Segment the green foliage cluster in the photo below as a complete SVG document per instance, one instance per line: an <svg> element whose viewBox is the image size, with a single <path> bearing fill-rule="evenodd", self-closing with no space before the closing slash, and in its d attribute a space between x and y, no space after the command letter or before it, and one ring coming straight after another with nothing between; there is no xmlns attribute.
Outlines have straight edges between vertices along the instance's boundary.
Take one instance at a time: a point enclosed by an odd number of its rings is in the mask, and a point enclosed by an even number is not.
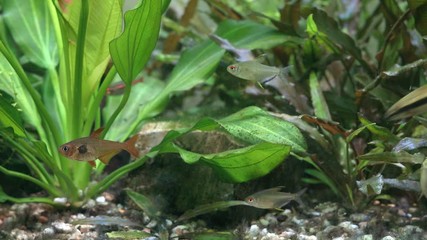
<svg viewBox="0 0 427 240"><path fill-rule="evenodd" d="M143 0L139 6L122 16L123 1L76 1L63 5L61 1L28 0L29 4L20 4L15 1L2 1L1 6L3 10L0 32L0 138L3 144L14 150L11 160L25 162L32 174L14 171L0 164L0 173L28 180L46 190L48 196L40 198L16 198L0 191L0 199L18 202L38 201L55 204L54 199L63 197L76 206L97 195L130 171L143 165L147 158L163 153L178 153L186 163L201 162L210 166L227 182L244 182L267 174L291 154L314 166L306 171L308 183L323 183L353 206L359 206L381 193L385 179L420 179L414 170L424 158L413 152L397 152L392 150L404 136L424 136L424 119L418 117L396 128L382 114L412 87L422 86L425 82L427 18L426 1L407 1L351 2L354 6L348 7L344 1L276 1L270 5L260 5L255 1L204 1L190 0L185 6L173 1ZM64 159L57 151L58 145L79 137L88 136L93 128L105 126L106 139L123 141L136 132L148 121L168 110L178 115L202 115L188 127L172 130L146 155L123 166L91 185L93 172L88 164ZM226 66L236 62L231 53L249 52L257 54L265 53L270 66L293 66L288 78L260 86L252 82L238 79L226 73ZM222 152L202 153L191 152L175 143L177 139L194 131L212 132L221 131L243 142L243 147ZM124 95L106 96L107 88L118 79L125 83ZM155 47L162 52L146 66ZM206 112L223 112L221 117L206 116ZM132 86L132 81L143 76L143 83ZM184 8L182 15L174 16L171 11ZM102 174L103 166L97 166L95 175ZM228 42L227 47L221 46L215 39ZM301 132L310 138L308 145ZM174 98L174 106L167 105Z"/></svg>

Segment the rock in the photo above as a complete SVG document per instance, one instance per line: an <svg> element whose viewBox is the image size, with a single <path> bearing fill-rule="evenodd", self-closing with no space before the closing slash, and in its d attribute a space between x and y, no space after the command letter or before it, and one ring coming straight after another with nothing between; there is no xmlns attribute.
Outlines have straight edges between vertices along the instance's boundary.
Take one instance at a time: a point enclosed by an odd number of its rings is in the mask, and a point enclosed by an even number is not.
<svg viewBox="0 0 427 240"><path fill-rule="evenodd" d="M313 235L307 235L301 234L297 236L297 239L300 240L316 240L319 239L315 236Z"/></svg>
<svg viewBox="0 0 427 240"><path fill-rule="evenodd" d="M14 239L17 240L31 240L35 238L34 234L20 229L13 229L11 232L10 236Z"/></svg>

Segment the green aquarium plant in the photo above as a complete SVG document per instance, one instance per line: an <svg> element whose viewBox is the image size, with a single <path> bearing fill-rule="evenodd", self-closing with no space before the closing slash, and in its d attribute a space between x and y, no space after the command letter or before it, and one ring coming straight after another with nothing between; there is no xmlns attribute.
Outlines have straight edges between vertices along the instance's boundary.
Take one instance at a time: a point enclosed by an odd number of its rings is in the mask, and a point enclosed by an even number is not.
<svg viewBox="0 0 427 240"><path fill-rule="evenodd" d="M138 78L149 59L158 39L162 14L170 1L144 0L134 9L127 11L122 17L123 1L53 1L29 0L27 5L13 1L2 1L3 11L0 36L1 69L0 94L0 140L13 151L9 161L23 161L31 172L25 173L10 169L2 163L0 167L1 174L17 177L36 185L46 191L46 196L17 198L11 193L0 191L0 200L16 202L42 202L52 204L70 204L77 207L102 192L127 173L143 165L147 158L158 153L177 153L188 163L202 162L213 168L225 181L242 182L265 175L286 158L291 152L300 153L305 151L306 143L300 132L293 124L271 115L257 107L248 107L222 119L202 118L189 127L174 130L167 134L163 141L149 153L115 170L106 176L102 175L104 165L98 164L94 172L88 163L66 159L58 153L58 146L74 139L89 136L94 129L105 127L100 137L116 141L123 141L133 135L144 122L164 111L171 95L188 90L199 84L208 82L226 51L209 39L203 39L185 51L165 81L144 76L144 83L132 86L132 82ZM251 49L267 49L295 39L272 28L252 21L238 21L228 20L220 23L215 34L228 40L239 47ZM223 131L238 138L245 143L243 147L219 153L205 154L193 153L174 144L177 138L194 130L207 131ZM100 107L108 88L115 78L124 82L125 87L123 95L108 96L105 108ZM95 173L97 181L93 181Z"/></svg>
<svg viewBox="0 0 427 240"><path fill-rule="evenodd" d="M11 170L3 166L0 167L1 173L23 179L39 186L49 194L45 197L16 199L2 192L3 199L19 202L42 202L55 204L55 198L66 198L69 203L77 206L104 190L115 181L114 174L105 178L103 182L90 186L92 168L87 164L69 160L60 156L57 149L62 143L84 136L88 136L93 129L105 125L107 132L118 113L126 103L130 93L131 83L146 64L156 44L159 32L162 12L168 6L168 1L144 0L139 6L123 15L123 1L48 1L30 0L24 4L14 1L2 1L0 56L1 66L0 97L1 101L0 134L3 143L17 152L11 157L13 161L23 160L30 170L31 175ZM116 112L104 124L101 120L100 104L110 83L118 73L126 86L125 91ZM122 44L130 40L133 44ZM122 174L130 169L120 170ZM112 59L113 66L108 65Z"/></svg>

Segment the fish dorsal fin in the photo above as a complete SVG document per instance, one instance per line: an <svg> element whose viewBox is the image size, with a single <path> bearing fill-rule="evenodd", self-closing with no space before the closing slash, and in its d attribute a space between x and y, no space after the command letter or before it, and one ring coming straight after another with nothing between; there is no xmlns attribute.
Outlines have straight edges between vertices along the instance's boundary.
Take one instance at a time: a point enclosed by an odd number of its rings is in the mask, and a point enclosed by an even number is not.
<svg viewBox="0 0 427 240"><path fill-rule="evenodd" d="M258 56L253 60L259 63L264 63L266 59L267 55L266 54L262 54Z"/></svg>
<svg viewBox="0 0 427 240"><path fill-rule="evenodd" d="M285 187L283 186L278 186L276 187L275 187L259 191L260 192L253 193L256 194L264 194L268 192L279 192Z"/></svg>
<svg viewBox="0 0 427 240"><path fill-rule="evenodd" d="M104 129L102 126L101 128L99 128L93 132L91 133L90 137L93 138L99 138L99 137Z"/></svg>

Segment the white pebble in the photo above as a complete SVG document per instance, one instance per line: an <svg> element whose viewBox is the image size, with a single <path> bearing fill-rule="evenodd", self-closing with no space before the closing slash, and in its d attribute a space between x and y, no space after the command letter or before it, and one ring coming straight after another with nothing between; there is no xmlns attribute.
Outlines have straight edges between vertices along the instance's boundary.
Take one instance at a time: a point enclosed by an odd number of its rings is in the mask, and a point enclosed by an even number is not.
<svg viewBox="0 0 427 240"><path fill-rule="evenodd" d="M395 240L395 238L391 236L386 236L381 239L382 240Z"/></svg>
<svg viewBox="0 0 427 240"><path fill-rule="evenodd" d="M60 198L54 198L53 200L54 202L59 204L66 205L66 204L68 200L68 199L64 197Z"/></svg>
<svg viewBox="0 0 427 240"><path fill-rule="evenodd" d="M100 196L95 199L97 200L95 200L98 205L103 205L103 206L108 204L104 196Z"/></svg>
<svg viewBox="0 0 427 240"><path fill-rule="evenodd" d="M250 230L249 228L248 235L251 237L257 237L259 234L260 230L258 226L256 225L251 225Z"/></svg>
<svg viewBox="0 0 427 240"><path fill-rule="evenodd" d="M263 228L260 233L261 236L264 236L268 234L268 232L267 228Z"/></svg>
<svg viewBox="0 0 427 240"><path fill-rule="evenodd" d="M42 234L45 236L49 236L54 235L55 232L53 228L49 227L44 229L43 228Z"/></svg>
<svg viewBox="0 0 427 240"><path fill-rule="evenodd" d="M74 227L72 224L70 224L62 222L53 222L52 225L55 231L55 232L60 233L69 233L73 232L75 228Z"/></svg>

